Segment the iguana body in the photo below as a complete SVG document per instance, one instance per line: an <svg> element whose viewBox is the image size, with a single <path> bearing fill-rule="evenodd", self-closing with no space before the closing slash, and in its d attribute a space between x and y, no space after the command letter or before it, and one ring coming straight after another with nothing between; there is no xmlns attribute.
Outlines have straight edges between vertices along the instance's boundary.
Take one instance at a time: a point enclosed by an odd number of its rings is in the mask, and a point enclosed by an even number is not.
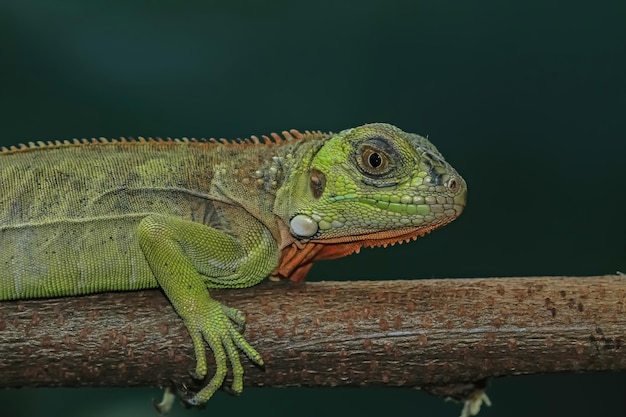
<svg viewBox="0 0 626 417"><path fill-rule="evenodd" d="M216 358L217 370L211 381L188 401L196 405L206 402L223 383L229 361L234 371L233 391L241 392L243 370L236 347L260 365L263 360L234 327L244 321L243 313L212 300L206 288L239 288L255 285L267 276L302 280L314 260L348 255L363 246L376 246L412 239L453 220L464 210L467 189L463 180L424 137L405 133L390 125L372 124L334 134L286 132L259 141L256 137L239 143L204 142L191 140L92 140L13 147L0 153L0 300L68 296L99 292L161 287L187 326L193 342L197 363L195 374L199 379L207 375L204 341L208 343Z"/></svg>

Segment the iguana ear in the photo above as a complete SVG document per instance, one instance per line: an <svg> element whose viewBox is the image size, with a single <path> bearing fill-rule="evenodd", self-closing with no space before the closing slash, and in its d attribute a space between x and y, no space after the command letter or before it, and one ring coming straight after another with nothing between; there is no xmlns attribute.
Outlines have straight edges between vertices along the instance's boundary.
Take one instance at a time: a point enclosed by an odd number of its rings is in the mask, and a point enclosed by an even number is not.
<svg viewBox="0 0 626 417"><path fill-rule="evenodd" d="M312 194L315 199L319 199L322 195L325 189L326 185L326 177L324 173L315 168L312 168L309 173L309 183Z"/></svg>

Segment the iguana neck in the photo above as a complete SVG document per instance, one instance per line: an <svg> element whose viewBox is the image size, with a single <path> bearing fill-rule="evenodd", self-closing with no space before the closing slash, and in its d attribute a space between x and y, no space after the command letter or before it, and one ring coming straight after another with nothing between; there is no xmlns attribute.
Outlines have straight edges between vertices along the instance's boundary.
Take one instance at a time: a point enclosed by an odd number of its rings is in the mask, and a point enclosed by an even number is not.
<svg viewBox="0 0 626 417"><path fill-rule="evenodd" d="M312 157L330 135L318 132L308 132L301 134L292 130L291 134L283 131L283 137L273 134L271 139L264 137L265 143L261 145L257 137L252 137L250 143L226 145L233 153L232 158L226 158L215 166L211 194L218 195L224 200L242 207L266 226L281 247L291 244L295 240L284 223L291 200L307 190L307 182L302 183L303 173L308 171L308 167Z"/></svg>

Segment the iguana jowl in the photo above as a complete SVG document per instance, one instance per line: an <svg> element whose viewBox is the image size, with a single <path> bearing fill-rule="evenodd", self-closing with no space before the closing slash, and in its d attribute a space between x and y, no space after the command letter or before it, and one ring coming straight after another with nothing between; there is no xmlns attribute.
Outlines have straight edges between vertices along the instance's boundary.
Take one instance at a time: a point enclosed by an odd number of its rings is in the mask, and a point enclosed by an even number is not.
<svg viewBox="0 0 626 417"><path fill-rule="evenodd" d="M205 340L213 352L217 368L214 377L198 392L185 400L192 404L204 404L223 383L229 361L234 375L232 390L241 393L244 375L237 347L258 365L264 361L235 328L244 323L244 314L211 298L206 288L240 288L255 285L266 277L302 280L314 260L346 256L364 246L377 246L414 239L457 218L463 210L466 200L466 183L427 139L386 124L370 124L333 134L290 132L233 143L187 140L100 140L29 144L0 151L0 296L2 300L79 295L88 293L161 287L186 325L193 342L196 359L195 377L204 378L207 374Z"/></svg>

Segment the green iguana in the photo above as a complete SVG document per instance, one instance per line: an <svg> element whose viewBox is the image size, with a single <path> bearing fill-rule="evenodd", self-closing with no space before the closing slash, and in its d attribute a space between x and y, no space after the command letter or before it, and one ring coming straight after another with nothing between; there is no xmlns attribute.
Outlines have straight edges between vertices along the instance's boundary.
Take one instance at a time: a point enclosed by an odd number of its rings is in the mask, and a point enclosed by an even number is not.
<svg viewBox="0 0 626 417"><path fill-rule="evenodd" d="M232 390L239 394L243 388L243 370L237 349L242 350L255 364L263 365L261 356L236 329L244 323L244 313L215 301L206 288L241 288L255 285L265 278L302 280L315 260L342 257L364 248L412 240L454 220L463 211L466 201L466 183L427 139L386 124L370 124L333 134L290 131L236 142L184 139L91 140L37 143L3 149L0 153L0 300L82 295L97 292L162 288L189 331L196 356L195 378L202 379L207 375L205 341L215 355L216 373L202 389L185 399L190 405L204 404L224 382L229 361L234 375Z"/></svg>

